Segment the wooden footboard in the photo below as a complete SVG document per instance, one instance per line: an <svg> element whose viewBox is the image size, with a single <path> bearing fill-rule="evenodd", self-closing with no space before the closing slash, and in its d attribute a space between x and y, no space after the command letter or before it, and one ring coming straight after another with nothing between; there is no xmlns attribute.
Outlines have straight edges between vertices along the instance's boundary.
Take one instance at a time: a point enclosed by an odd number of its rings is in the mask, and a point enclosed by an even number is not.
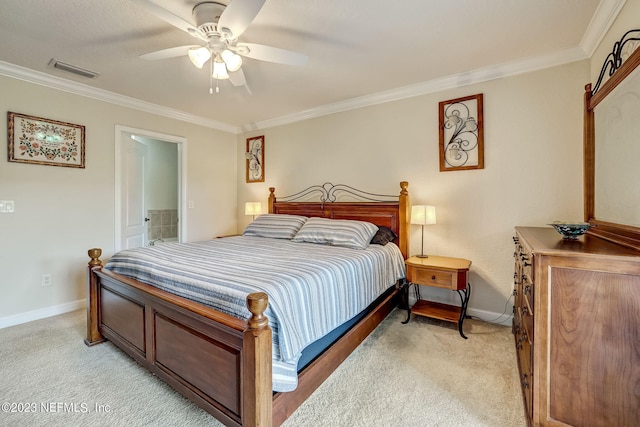
<svg viewBox="0 0 640 427"><path fill-rule="evenodd" d="M272 365L271 332L264 311L269 303L265 293L252 293L247 298L247 305L253 316L245 322L196 303L102 269L99 249L92 249L89 253L91 260L88 271L87 345L93 345L108 339L149 370L225 424L233 426L269 426L272 422L272 396L271 373Z"/></svg>

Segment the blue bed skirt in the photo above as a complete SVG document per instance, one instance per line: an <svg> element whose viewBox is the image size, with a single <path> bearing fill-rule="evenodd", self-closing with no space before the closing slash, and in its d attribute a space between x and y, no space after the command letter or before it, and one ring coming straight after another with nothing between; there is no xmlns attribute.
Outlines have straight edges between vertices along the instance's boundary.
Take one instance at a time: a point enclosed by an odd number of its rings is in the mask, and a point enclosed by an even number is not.
<svg viewBox="0 0 640 427"><path fill-rule="evenodd" d="M298 362L298 372L302 371L307 366L326 349L346 333L349 329L363 318L395 289L395 285L394 285L388 289L363 311L350 320L336 328L321 338L313 342L303 349L302 354Z"/></svg>

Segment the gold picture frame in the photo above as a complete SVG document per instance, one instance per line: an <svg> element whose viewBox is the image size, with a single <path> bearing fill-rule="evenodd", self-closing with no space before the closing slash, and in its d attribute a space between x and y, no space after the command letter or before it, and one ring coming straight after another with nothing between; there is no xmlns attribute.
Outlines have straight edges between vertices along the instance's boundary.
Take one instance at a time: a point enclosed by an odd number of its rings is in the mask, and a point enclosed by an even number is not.
<svg viewBox="0 0 640 427"><path fill-rule="evenodd" d="M12 162L78 168L85 168L85 126L12 112L8 112L8 161Z"/></svg>
<svg viewBox="0 0 640 427"><path fill-rule="evenodd" d="M246 139L246 183L264 182L264 150L265 138L264 135L248 138Z"/></svg>
<svg viewBox="0 0 640 427"><path fill-rule="evenodd" d="M483 93L439 102L439 139L440 161L440 171L446 171L476 169L484 169L484 141L483 118Z"/></svg>

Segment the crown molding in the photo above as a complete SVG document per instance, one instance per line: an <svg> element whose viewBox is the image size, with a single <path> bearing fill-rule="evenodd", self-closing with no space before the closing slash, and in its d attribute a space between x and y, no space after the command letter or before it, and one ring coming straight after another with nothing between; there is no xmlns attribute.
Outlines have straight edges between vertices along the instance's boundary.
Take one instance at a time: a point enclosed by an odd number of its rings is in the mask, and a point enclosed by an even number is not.
<svg viewBox="0 0 640 427"><path fill-rule="evenodd" d="M583 48L577 47L554 53L496 65L429 81L341 101L321 106L278 118L247 124L241 126L242 132L252 131L289 124L300 121L322 116L423 95L525 73L587 59L589 59Z"/></svg>
<svg viewBox="0 0 640 427"><path fill-rule="evenodd" d="M592 56L625 4L627 0L601 0L584 34L579 46L585 51L589 58Z"/></svg>
<svg viewBox="0 0 640 427"><path fill-rule="evenodd" d="M239 128L231 125L206 118L189 114L184 112L111 92L33 70L0 60L0 75L59 90L81 96L141 111L219 130L235 134L239 133Z"/></svg>

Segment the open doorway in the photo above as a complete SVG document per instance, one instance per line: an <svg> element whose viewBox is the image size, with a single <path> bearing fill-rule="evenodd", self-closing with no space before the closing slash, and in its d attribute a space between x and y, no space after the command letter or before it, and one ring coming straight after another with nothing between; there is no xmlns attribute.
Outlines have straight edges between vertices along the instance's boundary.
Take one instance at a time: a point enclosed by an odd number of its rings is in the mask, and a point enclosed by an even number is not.
<svg viewBox="0 0 640 427"><path fill-rule="evenodd" d="M182 241L186 235L186 142L185 138L117 125L115 131L115 250L152 245L172 241Z"/></svg>

